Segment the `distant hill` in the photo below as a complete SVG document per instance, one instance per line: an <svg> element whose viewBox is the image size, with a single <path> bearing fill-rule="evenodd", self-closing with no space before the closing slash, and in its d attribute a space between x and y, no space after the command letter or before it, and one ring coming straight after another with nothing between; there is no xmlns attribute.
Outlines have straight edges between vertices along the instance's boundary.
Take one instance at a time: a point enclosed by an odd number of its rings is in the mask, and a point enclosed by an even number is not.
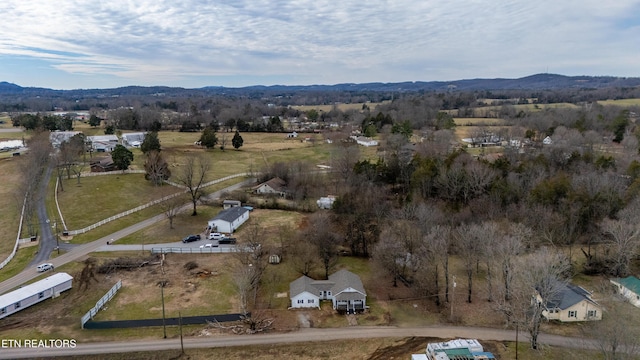
<svg viewBox="0 0 640 360"><path fill-rule="evenodd" d="M262 94L308 92L398 92L451 91L502 90L545 90L587 88L592 89L605 88L640 87L640 78L605 77L583 76L568 76L553 74L537 74L517 79L472 79L449 81L382 83L381 82L353 84L349 83L330 85L306 85L294 86L284 85L262 86L252 86L237 88L210 86L194 89L188 89L176 87L156 86L150 87L132 86L108 89L93 89L59 90L31 87L23 87L9 82L0 82L0 95L7 94L32 96L55 95L61 96L98 97L124 96L131 95L151 96L155 95L178 96L188 96L214 94L225 94L239 96L246 96Z"/></svg>

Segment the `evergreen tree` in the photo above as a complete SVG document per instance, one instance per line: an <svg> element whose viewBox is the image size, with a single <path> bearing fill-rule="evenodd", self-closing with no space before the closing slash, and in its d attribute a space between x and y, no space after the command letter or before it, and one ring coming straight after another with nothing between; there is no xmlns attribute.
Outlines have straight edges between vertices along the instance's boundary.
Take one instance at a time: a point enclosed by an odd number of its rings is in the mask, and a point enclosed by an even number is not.
<svg viewBox="0 0 640 360"><path fill-rule="evenodd" d="M233 138L232 139L232 144L235 149L238 149L243 146L243 139L237 130L236 131Z"/></svg>
<svg viewBox="0 0 640 360"><path fill-rule="evenodd" d="M204 130L199 141L200 141L201 145L206 147L206 148L210 149L214 148L218 141L215 131L212 128L208 127L204 129Z"/></svg>
<svg viewBox="0 0 640 360"><path fill-rule="evenodd" d="M160 151L161 147L157 132L151 132L147 133L140 147L141 151L145 154L149 153L151 151Z"/></svg>
<svg viewBox="0 0 640 360"><path fill-rule="evenodd" d="M122 170L126 170L133 160L134 156L133 153L124 146L119 144L117 144L111 154L114 164L118 169Z"/></svg>

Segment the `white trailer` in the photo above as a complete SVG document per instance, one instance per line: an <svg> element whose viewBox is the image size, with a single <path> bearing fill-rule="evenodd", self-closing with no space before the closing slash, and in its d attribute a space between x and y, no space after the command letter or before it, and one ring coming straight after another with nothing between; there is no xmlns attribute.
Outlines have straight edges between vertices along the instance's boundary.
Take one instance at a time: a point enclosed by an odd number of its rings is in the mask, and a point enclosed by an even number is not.
<svg viewBox="0 0 640 360"><path fill-rule="evenodd" d="M61 292L71 289L73 277L66 273L57 273L46 278L20 288L6 294L0 295L0 319L6 317L44 300L59 296Z"/></svg>

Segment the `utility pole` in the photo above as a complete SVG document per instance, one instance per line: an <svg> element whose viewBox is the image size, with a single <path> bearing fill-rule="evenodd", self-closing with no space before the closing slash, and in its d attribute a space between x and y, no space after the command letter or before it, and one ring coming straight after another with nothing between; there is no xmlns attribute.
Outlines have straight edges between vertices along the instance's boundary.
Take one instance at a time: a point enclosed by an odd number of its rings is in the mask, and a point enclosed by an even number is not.
<svg viewBox="0 0 640 360"><path fill-rule="evenodd" d="M182 321L181 314L179 311L179 324L180 334L181 350L181 354L182 354L186 353L184 351L183 337L182 328Z"/></svg>
<svg viewBox="0 0 640 360"><path fill-rule="evenodd" d="M451 300L451 304L450 308L451 312L450 316L450 320L453 320L453 315L454 301L454 297L456 285L456 277L457 276L453 275L452 293Z"/></svg>
<svg viewBox="0 0 640 360"><path fill-rule="evenodd" d="M167 338L166 331L165 309L164 296L164 292L163 290L165 285L165 281L162 281L160 284L161 289L162 303L162 310L163 330L163 338L165 339Z"/></svg>

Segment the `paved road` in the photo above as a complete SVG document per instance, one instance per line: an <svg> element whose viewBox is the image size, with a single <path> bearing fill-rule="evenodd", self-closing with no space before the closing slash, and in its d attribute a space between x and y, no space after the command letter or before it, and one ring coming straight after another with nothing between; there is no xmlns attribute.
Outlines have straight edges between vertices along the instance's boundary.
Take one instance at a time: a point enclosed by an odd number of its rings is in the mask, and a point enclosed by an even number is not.
<svg viewBox="0 0 640 360"><path fill-rule="evenodd" d="M184 339L184 349L223 347L310 342L365 338L413 337L460 338L473 338L481 340L510 341L515 341L515 332L506 330L483 328L443 326L399 328L393 327L358 327L315 329L304 329L295 332L252 335L225 335L209 337L188 338ZM0 353L0 359L9 359L28 358L42 356L63 356L119 353L141 351L154 351L180 349L180 338L171 339L77 344L76 348L3 348ZM539 338L540 343L555 346L580 349L594 349L597 345L595 341L583 339L541 334ZM520 341L527 341L526 335L520 332Z"/></svg>
<svg viewBox="0 0 640 360"><path fill-rule="evenodd" d="M68 252L48 261L53 264L56 268L67 263L75 261L83 257L92 252L97 251L108 242L115 241L161 221L166 218L164 214L160 214L151 218L135 224L99 239L90 243L79 245L73 248ZM27 266L29 267L17 275L5 281L0 283L0 294L5 293L33 279L39 275L34 266ZM225 192L229 192L248 184L255 182L255 179L250 179L213 193L207 196L208 199L214 199L219 197ZM180 211L190 211L193 205L189 203L181 207ZM51 235L50 240L55 246L55 240Z"/></svg>

